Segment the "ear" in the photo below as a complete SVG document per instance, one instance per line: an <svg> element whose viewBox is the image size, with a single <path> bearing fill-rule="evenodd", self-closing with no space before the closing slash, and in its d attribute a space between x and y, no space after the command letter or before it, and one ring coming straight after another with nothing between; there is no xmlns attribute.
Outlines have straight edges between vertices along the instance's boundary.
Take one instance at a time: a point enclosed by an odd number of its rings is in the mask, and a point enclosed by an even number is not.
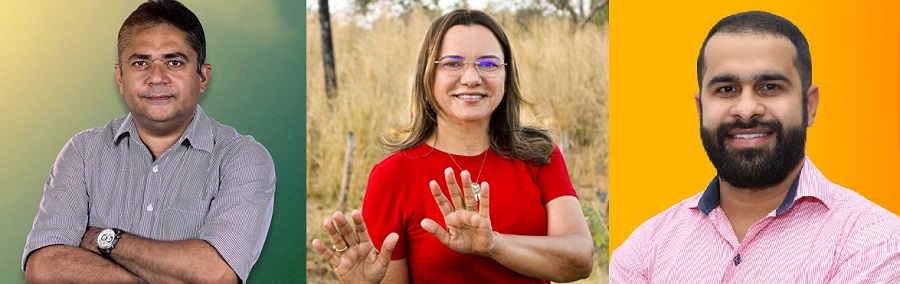
<svg viewBox="0 0 900 284"><path fill-rule="evenodd" d="M122 72L121 65L117 63L118 64L114 64L115 76L116 81L119 88L120 94L124 95L124 92L122 80Z"/></svg>
<svg viewBox="0 0 900 284"><path fill-rule="evenodd" d="M211 69L212 69L210 64L204 64L201 66L200 75L200 93L203 94L208 85L209 81L211 77Z"/></svg>
<svg viewBox="0 0 900 284"><path fill-rule="evenodd" d="M695 93L695 104L698 115L698 117L701 117L702 119L702 105L700 99L700 92L696 92L698 93Z"/></svg>
<svg viewBox="0 0 900 284"><path fill-rule="evenodd" d="M807 95L808 99L807 104L808 114L807 112L808 118L808 123L807 127L812 127L817 112L817 108L819 103L819 89L817 85L811 85L806 95Z"/></svg>

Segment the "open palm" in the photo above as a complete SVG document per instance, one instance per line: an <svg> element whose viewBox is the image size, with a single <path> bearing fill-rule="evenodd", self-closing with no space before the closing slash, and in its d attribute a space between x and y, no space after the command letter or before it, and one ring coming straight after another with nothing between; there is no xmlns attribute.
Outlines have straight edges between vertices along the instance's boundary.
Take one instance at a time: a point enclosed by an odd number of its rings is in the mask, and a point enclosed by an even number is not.
<svg viewBox="0 0 900 284"><path fill-rule="evenodd" d="M461 172L462 186L461 191L451 168L445 169L445 175L452 202L445 197L436 181L431 181L430 186L433 196L443 215L446 229L433 220L427 219L422 221L422 227L450 248L460 253L486 255L493 251L495 238L490 221L489 202L489 185L485 182L481 183L480 204L476 199L471 184L471 177L467 171Z"/></svg>
<svg viewBox="0 0 900 284"><path fill-rule="evenodd" d="M332 219L327 219L323 225L331 238L333 245L332 249L327 248L323 241L317 239L313 240L313 246L315 250L329 261L342 283L379 283L384 277L390 262L391 254L397 242L399 236L395 233L389 234L384 241L381 251L376 250L370 239L360 212L355 210L351 214L355 228L351 228L349 223L341 212L335 212Z"/></svg>

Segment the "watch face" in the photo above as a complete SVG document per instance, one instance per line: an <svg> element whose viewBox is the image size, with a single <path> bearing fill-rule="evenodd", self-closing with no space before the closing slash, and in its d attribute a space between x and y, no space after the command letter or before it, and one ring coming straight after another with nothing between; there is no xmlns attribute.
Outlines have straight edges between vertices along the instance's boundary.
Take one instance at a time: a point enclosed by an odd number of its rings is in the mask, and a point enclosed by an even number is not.
<svg viewBox="0 0 900 284"><path fill-rule="evenodd" d="M113 242L115 239L115 233L113 230L109 229L103 229L98 236L97 244L99 249L108 249L112 247L113 246Z"/></svg>

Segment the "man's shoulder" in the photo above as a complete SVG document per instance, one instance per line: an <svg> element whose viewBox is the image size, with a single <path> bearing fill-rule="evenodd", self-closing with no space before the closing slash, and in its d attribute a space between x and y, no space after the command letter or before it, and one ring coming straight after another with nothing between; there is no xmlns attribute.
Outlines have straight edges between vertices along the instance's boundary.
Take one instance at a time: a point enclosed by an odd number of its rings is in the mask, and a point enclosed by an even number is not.
<svg viewBox="0 0 900 284"><path fill-rule="evenodd" d="M234 127L220 123L210 117L209 119L210 123L209 126L212 134L214 149L215 150L223 152L240 152L244 151L259 152L264 152L268 156L268 150L252 136L239 133Z"/></svg>
<svg viewBox="0 0 900 284"><path fill-rule="evenodd" d="M240 147L261 148L265 151L265 147L251 135L242 134L233 127L229 125L223 124L210 117L209 120L210 124L209 125L212 131L213 139L217 147Z"/></svg>
<svg viewBox="0 0 900 284"><path fill-rule="evenodd" d="M649 253L657 247L667 247L666 243L677 242L685 239L683 234L689 234L695 231L689 228L690 224L699 224L698 220L703 214L697 207L702 191L681 201L645 221L635 229L625 241L613 254L613 262L610 266L611 273L623 273L622 269L629 270L646 264L646 257L651 257Z"/></svg>
<svg viewBox="0 0 900 284"><path fill-rule="evenodd" d="M123 116L111 120L103 126L86 129L79 132L70 139L71 143L82 145L94 145L113 144L115 136L125 120L127 116Z"/></svg>
<svg viewBox="0 0 900 284"><path fill-rule="evenodd" d="M644 234L656 235L670 229L669 226L675 225L671 229L678 230L680 226L703 214L697 207L699 200L703 193L700 192L677 203L647 220L640 225L635 231Z"/></svg>
<svg viewBox="0 0 900 284"><path fill-rule="evenodd" d="M900 217L852 190L836 184L832 184L831 191L831 206L830 210L834 210L836 215L843 215L842 219L847 220L847 225L851 227L855 230L863 230L867 227L872 226L878 226L896 232L900 232Z"/></svg>

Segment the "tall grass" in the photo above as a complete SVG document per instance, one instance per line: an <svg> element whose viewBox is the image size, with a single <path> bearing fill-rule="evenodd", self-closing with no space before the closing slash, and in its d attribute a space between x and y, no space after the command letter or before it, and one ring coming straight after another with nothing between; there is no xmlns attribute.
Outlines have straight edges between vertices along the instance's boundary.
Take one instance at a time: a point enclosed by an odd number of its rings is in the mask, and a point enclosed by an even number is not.
<svg viewBox="0 0 900 284"><path fill-rule="evenodd" d="M307 215L307 270L309 282L335 282L330 266L309 245L313 238L327 238L321 222L338 208L338 193L342 178L347 132L355 132L355 148L348 198L348 210L360 207L370 168L387 155L377 145L377 135L407 124L409 95L417 51L426 29L435 16L415 10L401 17L383 17L374 21L370 27L361 27L344 18L332 17L332 24L339 94L335 100L328 102L325 93L319 26L316 10L307 12ZM526 111L526 122L554 129L558 143L566 136L566 162L595 241L595 271L586 283L605 283L608 251L606 205L602 199L608 193L608 26L589 25L576 31L569 20L552 17L519 16L508 13L494 14L508 31L519 61L520 79L526 98L535 104Z"/></svg>

